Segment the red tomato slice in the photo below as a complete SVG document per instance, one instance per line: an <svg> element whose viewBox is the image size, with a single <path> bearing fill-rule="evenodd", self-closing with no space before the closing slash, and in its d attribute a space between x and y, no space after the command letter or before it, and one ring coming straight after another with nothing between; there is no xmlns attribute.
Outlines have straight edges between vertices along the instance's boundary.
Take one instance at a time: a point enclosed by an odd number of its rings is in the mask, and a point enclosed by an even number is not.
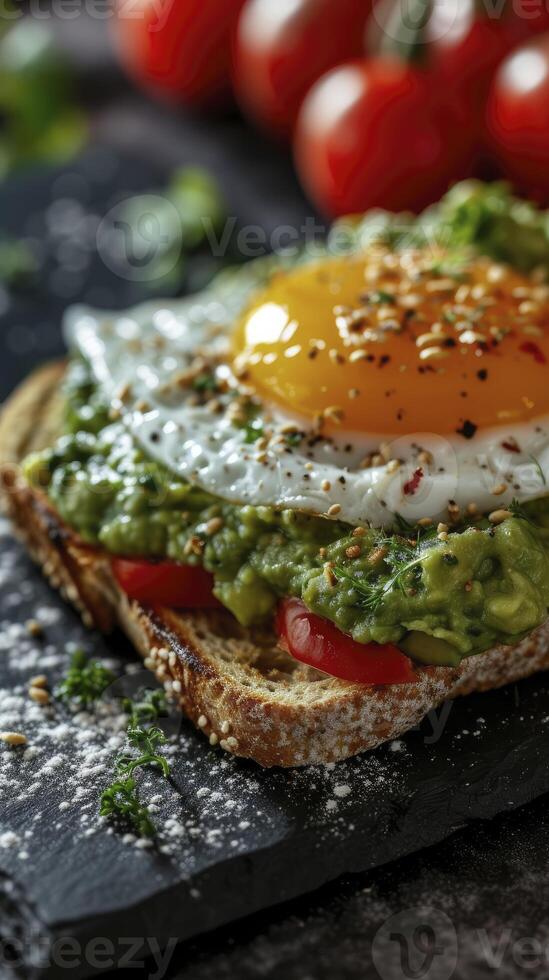
<svg viewBox="0 0 549 980"><path fill-rule="evenodd" d="M175 562L120 559L112 559L112 569L118 583L128 597L147 605L194 609L218 607L220 604L213 594L213 576L200 567L179 564Z"/></svg>
<svg viewBox="0 0 549 980"><path fill-rule="evenodd" d="M301 600L290 598L282 601L279 605L276 618L276 629L283 647L296 659L333 676L353 682L373 685L407 683L415 680L416 676L410 659L392 644L362 644L355 641L328 621L310 612Z"/></svg>

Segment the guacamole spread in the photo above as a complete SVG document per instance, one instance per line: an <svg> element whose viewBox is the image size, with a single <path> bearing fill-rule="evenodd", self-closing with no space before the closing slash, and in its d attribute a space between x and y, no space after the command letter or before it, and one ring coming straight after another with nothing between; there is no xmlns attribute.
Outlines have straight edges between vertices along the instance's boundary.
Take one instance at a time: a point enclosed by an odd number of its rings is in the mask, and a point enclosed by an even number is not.
<svg viewBox="0 0 549 980"><path fill-rule="evenodd" d="M164 558L202 566L214 575L216 596L244 626L271 616L279 597L297 596L314 612L329 619L359 642L397 643L414 657L430 663L458 664L462 658L501 642L511 642L543 622L549 605L549 502L542 500L514 510L513 516L494 527L482 519L451 532L440 542L435 529L403 526L398 533L360 527L288 510L229 504L179 479L144 455L120 422L109 422L107 410L81 364L73 365L67 395L66 433L52 449L29 457L24 467L28 480L44 489L60 516L88 542L118 556Z"/></svg>

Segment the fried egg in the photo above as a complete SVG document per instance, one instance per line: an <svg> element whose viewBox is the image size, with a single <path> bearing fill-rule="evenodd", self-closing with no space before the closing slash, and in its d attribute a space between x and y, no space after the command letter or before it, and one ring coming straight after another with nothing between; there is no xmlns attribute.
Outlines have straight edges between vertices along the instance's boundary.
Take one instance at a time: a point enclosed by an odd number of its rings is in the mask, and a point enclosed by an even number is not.
<svg viewBox="0 0 549 980"><path fill-rule="evenodd" d="M463 514L487 513L549 492L549 289L537 276L528 277L483 257L458 260L432 250L393 252L374 248L365 254L326 258L279 270L259 289L237 277L196 297L168 304L147 304L125 314L108 315L81 308L71 310L66 320L68 343L86 358L112 406L113 417L119 418L149 455L178 475L231 502L294 508L359 525L390 526L399 514L406 519L457 520Z"/></svg>

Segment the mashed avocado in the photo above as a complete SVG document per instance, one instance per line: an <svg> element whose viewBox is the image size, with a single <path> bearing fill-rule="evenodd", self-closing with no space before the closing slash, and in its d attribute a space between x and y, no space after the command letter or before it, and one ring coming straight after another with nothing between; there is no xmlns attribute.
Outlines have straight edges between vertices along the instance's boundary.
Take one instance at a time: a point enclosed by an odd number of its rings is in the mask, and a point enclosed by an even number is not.
<svg viewBox="0 0 549 980"><path fill-rule="evenodd" d="M463 656L479 652L498 642L510 642L539 625L546 617L549 604L549 501L537 501L494 528L483 520L451 532L445 542L438 541L435 530L404 527L399 534L361 528L288 510L229 504L181 480L146 457L119 422L109 423L105 408L81 365L74 365L68 394L67 432L52 449L27 459L25 470L28 480L43 487L61 517L90 543L99 545L114 555L170 559L203 566L214 575L216 596L245 625L271 616L279 596L298 596L313 611L329 619L360 642L396 642L415 657L433 663L457 664Z"/></svg>

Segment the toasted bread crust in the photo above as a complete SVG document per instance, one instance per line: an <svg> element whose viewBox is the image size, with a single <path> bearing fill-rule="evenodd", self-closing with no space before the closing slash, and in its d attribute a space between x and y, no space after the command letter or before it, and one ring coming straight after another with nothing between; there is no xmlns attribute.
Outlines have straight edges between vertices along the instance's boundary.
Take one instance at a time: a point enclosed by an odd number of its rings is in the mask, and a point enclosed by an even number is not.
<svg viewBox="0 0 549 980"><path fill-rule="evenodd" d="M116 584L107 554L84 543L58 517L43 496L23 481L17 465L28 450L49 444L59 423L59 385L65 367L56 363L36 373L16 391L0 417L0 477L6 508L21 538L54 587L78 609L85 623L107 633L118 626L126 633L149 667L195 725L223 749L267 766L290 766L338 761L392 739L415 727L428 711L455 696L498 687L549 667L549 621L514 647L501 646L464 660L459 668L417 668L417 680L411 684L373 687L345 682L298 665L278 648L271 630L251 631L242 629L227 612L181 613L166 609L153 612L128 599Z"/></svg>

